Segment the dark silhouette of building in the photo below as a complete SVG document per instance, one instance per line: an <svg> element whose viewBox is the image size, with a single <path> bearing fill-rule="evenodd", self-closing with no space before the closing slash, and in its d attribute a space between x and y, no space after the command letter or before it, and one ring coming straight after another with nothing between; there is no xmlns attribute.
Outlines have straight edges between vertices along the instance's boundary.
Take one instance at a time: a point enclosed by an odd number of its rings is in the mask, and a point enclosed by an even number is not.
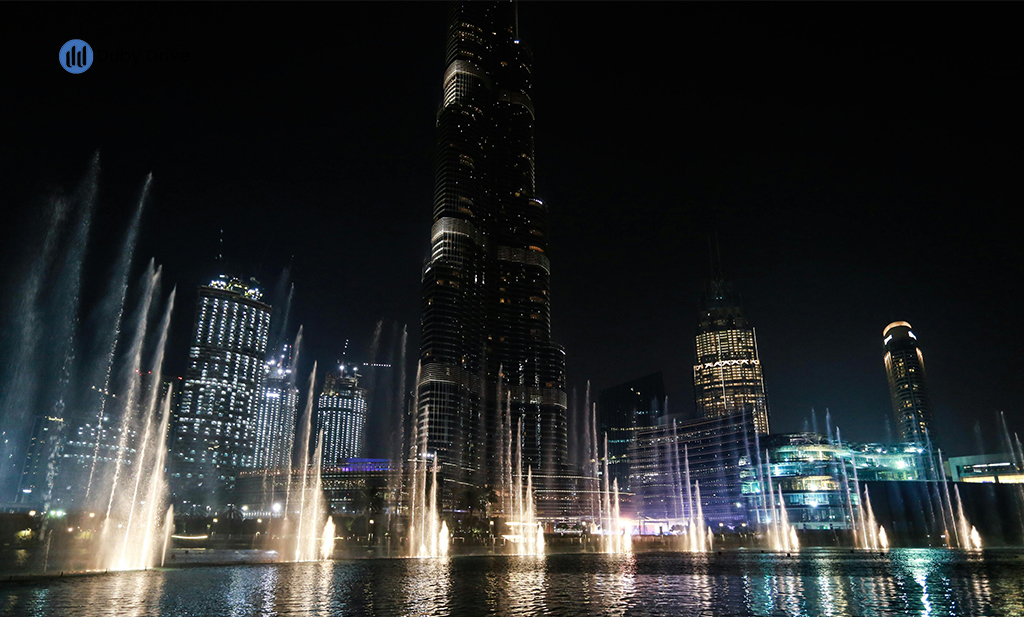
<svg viewBox="0 0 1024 617"><path fill-rule="evenodd" d="M665 422L658 426L636 430L632 454L631 484L640 521L662 521L675 522L695 516L698 485L705 523L717 530L721 527L734 528L748 524L748 503L742 492L742 472L751 465L752 453L756 451L753 417L744 412L681 422Z"/></svg>
<svg viewBox="0 0 1024 617"><path fill-rule="evenodd" d="M884 359L895 421L902 441L907 442L926 443L929 439L932 417L932 411L927 386L923 358L910 324L902 320L889 324L883 331L883 344L886 350Z"/></svg>
<svg viewBox="0 0 1024 617"><path fill-rule="evenodd" d="M266 349L272 308L261 301L262 293L256 286L222 275L208 285L199 287L189 366L183 384L179 408L173 419L171 435L170 484L175 504L217 507L233 487L237 470L254 467L259 396L264 376Z"/></svg>
<svg viewBox="0 0 1024 617"><path fill-rule="evenodd" d="M658 372L615 386L600 391L597 408L597 423L598 439L602 440L605 434L608 438L609 474L610 480L618 480L618 487L625 493L631 492L630 483L630 448L637 429L655 426L663 416L665 403L665 388L662 374Z"/></svg>
<svg viewBox="0 0 1024 617"><path fill-rule="evenodd" d="M695 405L698 412L708 418L724 416L744 412L751 416L756 430L761 434L769 434L769 412L755 330L745 319L738 299L727 282L717 278L711 282L707 292L696 335L694 374Z"/></svg>
<svg viewBox="0 0 1024 617"><path fill-rule="evenodd" d="M437 116L437 153L430 255L422 271L422 333L417 391L416 428L421 450L437 455L445 481L442 499L446 508L461 507L499 483L507 428L517 431L520 423L523 464L548 475L563 468L567 448L564 350L551 339L550 266L548 256L548 209L535 193L534 124L530 51L517 38L515 4L487 2L455 2L450 9L442 104Z"/></svg>

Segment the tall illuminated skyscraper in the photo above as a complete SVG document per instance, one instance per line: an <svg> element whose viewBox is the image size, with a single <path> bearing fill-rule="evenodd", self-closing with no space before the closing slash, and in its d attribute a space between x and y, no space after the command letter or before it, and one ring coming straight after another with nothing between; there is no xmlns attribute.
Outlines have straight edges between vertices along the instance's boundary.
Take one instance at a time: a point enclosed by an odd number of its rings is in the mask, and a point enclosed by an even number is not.
<svg viewBox="0 0 1024 617"><path fill-rule="evenodd" d="M195 323L190 351L190 362L183 385L180 405L174 417L171 438L171 487L176 504L215 506L222 504L224 492L232 488L237 470L255 466L256 425L260 389L264 378L265 356L272 307L260 301L263 294L257 287L223 275L208 285L199 287Z"/></svg>
<svg viewBox="0 0 1024 617"><path fill-rule="evenodd" d="M284 344L277 354L266 361L263 384L261 388L256 426L255 468L278 468L287 466L291 461L295 432L296 413L299 393L296 386L292 363L292 345Z"/></svg>
<svg viewBox="0 0 1024 617"><path fill-rule="evenodd" d="M755 330L744 317L738 300L727 282L717 278L709 285L696 336L696 355L694 367L694 388L696 410L706 418L719 417L744 412L752 416L755 429L762 434L769 434L769 412Z"/></svg>
<svg viewBox="0 0 1024 617"><path fill-rule="evenodd" d="M359 386L359 376L355 366L341 365L339 375L328 374L325 376L324 387L318 401L316 429L318 434L322 436L322 467L336 467L341 460L361 457L364 445L364 437L367 414L367 391Z"/></svg>
<svg viewBox="0 0 1024 617"><path fill-rule="evenodd" d="M922 443L926 442L930 433L932 418L932 411L927 386L923 358L910 324L902 320L889 324L883 331L883 344L886 351L884 360L889 386L895 421L902 441Z"/></svg>
<svg viewBox="0 0 1024 617"><path fill-rule="evenodd" d="M498 401L510 401L511 426L515 429L522 420L521 442L524 467L555 473L563 466L567 450L564 351L551 337L550 263L548 257L548 209L535 193L534 124L530 51L518 40L516 8L512 2L455 2L450 9L442 104L437 116L436 170L430 255L422 271L422 331L416 425L426 451L437 454L446 481L443 499L446 508L466 506L465 497L499 480L503 433Z"/></svg>

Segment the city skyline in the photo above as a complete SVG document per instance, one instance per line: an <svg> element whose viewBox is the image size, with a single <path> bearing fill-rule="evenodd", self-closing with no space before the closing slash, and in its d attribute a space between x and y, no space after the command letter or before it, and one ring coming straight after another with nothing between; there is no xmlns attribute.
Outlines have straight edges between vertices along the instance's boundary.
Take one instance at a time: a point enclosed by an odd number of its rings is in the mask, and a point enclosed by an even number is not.
<svg viewBox="0 0 1024 617"><path fill-rule="evenodd" d="M955 380L961 357L981 354L986 339L1020 333L1005 304L993 303L992 315L973 321L973 298L984 298L1009 265L1022 262L1005 226L949 214L957 204L986 205L996 222L1011 190L1002 170L1013 155L955 87L949 97L924 77L901 87L898 69L880 64L888 53L900 68L919 60L915 48L938 49L938 42L919 32L907 43L892 28L869 28L871 39L816 61L800 59L800 45L822 37L781 22L771 24L795 39L769 47L766 57L788 67L776 84L737 64L745 80L722 83L695 61L684 63L687 80L661 80L653 69L640 69L634 85L659 112L650 120L631 112L639 104L615 89L604 93L644 130L659 122L668 141L643 145L650 131L607 127L598 147L580 151L588 130L608 121L577 95L598 69L578 64L562 84L553 67L572 60L552 41L589 48L606 68L624 64L597 41L561 28L570 18L560 10L526 3L522 7L524 35L543 62L535 75L545 99L541 127L539 194L552 209L554 332L567 349L569 391L607 387L657 370L665 373L671 410L692 414L690 328L708 267L707 236L718 231L725 277L733 279L757 331L776 431L800 430L813 406L822 417L826 406L851 438L872 439L891 415L884 370L878 363L877 331L894 320L909 320L927 340L937 431L970 432L978 419L986 433L1000 408L1019 427L1019 384L1009 375L979 373L967 381L989 384L981 400ZM310 334L299 381L313 359L331 359L337 339L348 337L364 349L377 319L394 319L410 328L410 349L416 346L419 265L427 250L423 236L433 168L433 123L446 17L437 8L412 6L394 23L406 45L435 51L410 60L400 84L371 80L396 124L391 131L359 131L337 116L325 124L329 135L347 135L363 154L330 159L350 166L285 166L285 179L263 186L259 195L239 185L259 177L265 164L249 155L202 170L167 132L123 108L141 129L136 137L115 131L99 135L55 120L48 129L29 121L31 131L14 129L11 148L30 155L5 162L13 172L7 202L33 204L53 185L74 186L93 151L102 147L104 208L115 211L127 205L146 171L154 170L153 204L143 221L140 251L156 255L181 292L167 363L168 374L184 375L188 321L181 308L192 304L195 284L212 277L220 228L233 271L272 283L290 261L297 286L293 328L302 323ZM1008 42L994 39L945 50L924 65L956 84L980 88L980 99L997 105L985 115L996 119L1018 99L997 80L978 82L968 59L993 57L984 71L1007 71L999 61ZM719 10L694 8L693 23L704 23L708 33L691 33L692 43L744 36L767 41L768 34L748 21L728 22ZM302 210L353 214L345 228L362 230L366 242L323 244L342 227L310 230ZM968 125L952 128L952 142L989 139L965 153L931 137L924 119L959 110ZM887 117L859 90L875 81L932 107L900 108ZM133 79L130 65L97 64L76 85L118 93L121 79ZM77 24L126 48L141 44L129 34L115 34L75 8L58 21ZM834 114L844 114L871 136L888 135L878 160L863 156L869 140L829 124ZM157 88L163 79L204 79L204 67L161 64L147 82ZM888 235L903 232L911 247L897 270L881 257ZM613 161L624 166L626 180L598 195L595 189ZM181 40L156 32L158 46L212 46L203 32ZM659 29L657 7L643 7L621 19ZM372 7L352 7L352 46L364 37L354 25L376 17ZM810 162L825 136L846 156ZM326 285L321 265L331 259L352 265ZM390 161L402 169L397 182L384 183L373 169ZM85 90L92 114L108 117L100 91ZM230 222L247 207L263 211L262 224ZM669 45L650 38L630 44L655 56ZM816 70L818 61L844 67L847 82ZM272 228L274 241L247 246L250 232ZM767 156L784 128L789 140L782 157ZM757 87L766 94L761 105L745 104L742 96ZM696 125L710 122L726 131L718 142ZM228 123L214 143L233 138L244 123ZM311 158L327 152L321 141L305 137ZM614 9L595 6L592 16L611 24ZM414 101L408 118L395 116L399 101ZM4 251L12 264L22 257L15 242ZM617 153L629 151L649 152L631 163ZM366 299L358 306L338 311L352 295ZM186 254L177 240L187 229L191 239ZM626 223L632 231L619 239L609 234ZM707 156L673 154L676 144ZM360 202L375 204L361 213L345 205ZM43 71L32 59L17 71ZM350 111L378 117L355 101ZM194 229L199 211L212 224ZM862 214L853 214L853 204L873 204ZM712 171L710 180L695 179L696 170ZM308 137L302 121L287 125ZM737 134L756 125L746 143ZM273 141L277 127L258 132ZM854 198L842 196L861 179ZM675 163L686 181L672 180ZM688 46L665 57L683 58ZM314 104L312 118L327 118Z"/></svg>
<svg viewBox="0 0 1024 617"><path fill-rule="evenodd" d="M1011 215L1020 193L1023 46L1012 19L987 20L982 28L939 4L901 15L899 6L806 4L790 15L762 3L548 3L511 0L454 0L442 3L152 4L11 4L0 29L13 54L5 92L0 270L0 605L13 614L593 615L598 614L760 615L881 614L1018 615L1024 603L1024 385L1012 356L1024 334L1011 294L1024 253Z"/></svg>

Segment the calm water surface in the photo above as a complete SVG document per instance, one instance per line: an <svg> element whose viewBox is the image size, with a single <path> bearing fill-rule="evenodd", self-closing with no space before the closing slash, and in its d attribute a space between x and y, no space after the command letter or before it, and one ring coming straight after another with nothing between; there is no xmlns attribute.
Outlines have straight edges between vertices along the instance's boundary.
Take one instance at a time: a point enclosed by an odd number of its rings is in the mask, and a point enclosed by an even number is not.
<svg viewBox="0 0 1024 617"><path fill-rule="evenodd" d="M0 614L24 616L133 616L412 615L416 616L551 615L1001 615L1024 616L1024 551L999 551L969 554L943 550L905 549L879 556L816 550L793 556L738 552L707 556L656 553L620 556L598 555L559 555L542 558L496 557L462 557L445 560L377 560L190 568L162 571L130 572L29 583L0 583Z"/></svg>

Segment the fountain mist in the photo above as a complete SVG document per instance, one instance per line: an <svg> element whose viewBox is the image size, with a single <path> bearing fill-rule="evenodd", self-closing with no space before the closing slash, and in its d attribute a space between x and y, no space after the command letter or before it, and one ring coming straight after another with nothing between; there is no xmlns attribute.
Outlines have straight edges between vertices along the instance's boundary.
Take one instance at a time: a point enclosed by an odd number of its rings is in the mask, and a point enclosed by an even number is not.
<svg viewBox="0 0 1024 617"><path fill-rule="evenodd" d="M438 465L436 453L427 452L429 419L430 409L423 410L424 418L422 422L419 416L418 390L413 402L414 421L410 456L412 460L409 541L407 556L414 557L445 557L448 553L450 539L447 523L442 520L438 507ZM415 384L420 384L420 369L418 365Z"/></svg>
<svg viewBox="0 0 1024 617"><path fill-rule="evenodd" d="M289 485L295 480L294 475L298 475L301 480L295 490L300 491L298 496L292 496L290 485L288 499L292 507L298 506L297 510L286 509L286 517L294 516L294 523L286 519L283 524L285 538L288 543L283 554L291 555L293 561L311 561L331 558L333 554L335 526L331 517L327 515L322 486L321 468L322 464L322 430L317 436L312 456L310 454L314 408L313 403L317 365L315 361L309 379L306 404L302 418L299 448L299 471L289 476ZM296 533L292 536L287 535L293 525Z"/></svg>

